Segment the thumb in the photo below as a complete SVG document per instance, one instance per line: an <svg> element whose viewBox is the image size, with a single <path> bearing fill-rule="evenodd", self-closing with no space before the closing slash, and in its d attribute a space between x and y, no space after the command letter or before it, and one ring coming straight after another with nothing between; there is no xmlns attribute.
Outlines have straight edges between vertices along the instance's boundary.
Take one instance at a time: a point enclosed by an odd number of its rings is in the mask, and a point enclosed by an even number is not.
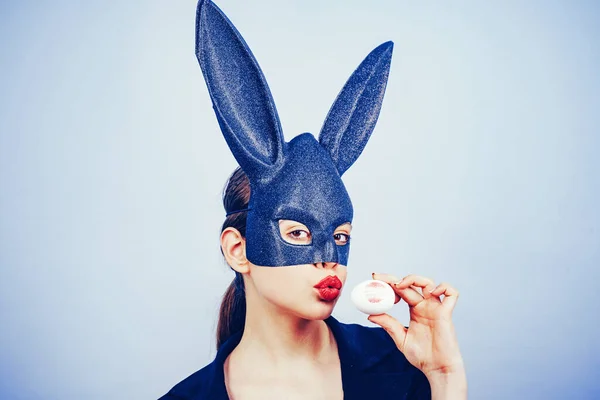
<svg viewBox="0 0 600 400"><path fill-rule="evenodd" d="M382 314L378 315L369 315L368 320L382 327L392 338L396 344L399 350L403 352L403 347L407 332L407 328L396 319L391 316L387 314Z"/></svg>

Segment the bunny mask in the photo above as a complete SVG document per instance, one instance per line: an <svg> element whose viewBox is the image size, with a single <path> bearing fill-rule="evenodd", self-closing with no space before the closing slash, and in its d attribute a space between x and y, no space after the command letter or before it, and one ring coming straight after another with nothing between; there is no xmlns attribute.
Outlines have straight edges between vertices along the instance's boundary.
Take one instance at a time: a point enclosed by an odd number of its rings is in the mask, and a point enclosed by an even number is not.
<svg viewBox="0 0 600 400"><path fill-rule="evenodd" d="M220 9L208 0L200 0L197 7L196 24L196 54L203 73L220 127L227 143L238 163L249 179L251 191L247 217L246 236L246 256L253 264L263 266L289 266L322 262L335 262L347 266L350 243L337 245L334 238L335 229L345 223L351 223L353 215L352 203L341 179L342 174L355 162L364 148L373 130L378 117L387 81L393 46L392 42L387 42L374 49L363 61L348 80L331 108L320 133L318 142L310 132L299 135L285 143L274 101L260 67L241 35ZM311 243L299 245L286 242L280 235L279 220L293 220L304 224L310 231Z"/></svg>

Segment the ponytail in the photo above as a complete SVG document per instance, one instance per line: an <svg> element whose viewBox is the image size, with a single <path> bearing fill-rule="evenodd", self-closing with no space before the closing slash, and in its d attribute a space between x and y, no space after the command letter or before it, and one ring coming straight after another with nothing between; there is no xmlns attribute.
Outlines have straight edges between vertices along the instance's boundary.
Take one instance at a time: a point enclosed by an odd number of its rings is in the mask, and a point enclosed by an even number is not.
<svg viewBox="0 0 600 400"><path fill-rule="evenodd" d="M227 289L223 297L219 312L219 316L217 328L217 349L233 334L244 330L246 311L246 302L243 284L242 275L236 272L236 276ZM238 282L241 281L241 289Z"/></svg>
<svg viewBox="0 0 600 400"><path fill-rule="evenodd" d="M218 318L216 340L217 338L217 349L233 334L244 330L245 319L246 315L246 302L243 278L241 274L236 271L236 276L226 290L223 296ZM248 178L242 170L238 167L232 174L227 183L223 193L223 202L226 213L247 209L250 196L250 187ZM247 212L243 211L227 215L221 230L222 231L229 227L237 229L243 237L245 237Z"/></svg>

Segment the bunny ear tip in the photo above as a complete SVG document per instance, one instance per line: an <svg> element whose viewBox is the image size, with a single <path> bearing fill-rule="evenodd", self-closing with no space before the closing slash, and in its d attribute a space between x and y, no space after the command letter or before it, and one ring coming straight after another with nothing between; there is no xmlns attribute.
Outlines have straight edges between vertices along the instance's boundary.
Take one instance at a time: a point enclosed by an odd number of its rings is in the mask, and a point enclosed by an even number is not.
<svg viewBox="0 0 600 400"><path fill-rule="evenodd" d="M389 52L391 53L393 51L394 43L393 41L387 41L378 46L378 49L383 52Z"/></svg>
<svg viewBox="0 0 600 400"><path fill-rule="evenodd" d="M196 55L198 56L201 51L201 45L208 32L212 29L212 25L210 21L211 16L215 16L220 11L216 5L212 1L208 0L199 0L197 5L196 14L196 35L195 39Z"/></svg>
<svg viewBox="0 0 600 400"><path fill-rule="evenodd" d="M198 3L198 8L200 8L204 5L210 2L210 0L199 0Z"/></svg>
<svg viewBox="0 0 600 400"><path fill-rule="evenodd" d="M208 4L209 0L199 0L197 5L197 9L196 10L197 16L199 16L202 10L206 4L207 2Z"/></svg>
<svg viewBox="0 0 600 400"><path fill-rule="evenodd" d="M197 6L196 13L197 25L202 17L206 18L207 17L206 13L210 7L207 6L211 5L215 7L214 3L213 3L209 0L199 0Z"/></svg>
<svg viewBox="0 0 600 400"><path fill-rule="evenodd" d="M369 59L391 60L394 45L393 41L388 41L379 45L371 51L367 57Z"/></svg>

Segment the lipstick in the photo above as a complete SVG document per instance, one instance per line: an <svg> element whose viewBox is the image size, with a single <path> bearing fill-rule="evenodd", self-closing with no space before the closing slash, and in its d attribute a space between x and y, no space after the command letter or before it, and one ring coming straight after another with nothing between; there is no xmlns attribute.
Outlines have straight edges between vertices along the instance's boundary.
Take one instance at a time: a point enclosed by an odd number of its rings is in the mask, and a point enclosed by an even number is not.
<svg viewBox="0 0 600 400"><path fill-rule="evenodd" d="M327 276L314 286L318 293L321 299L325 301L332 301L336 299L340 295L340 291L342 287L342 283L337 276Z"/></svg>

